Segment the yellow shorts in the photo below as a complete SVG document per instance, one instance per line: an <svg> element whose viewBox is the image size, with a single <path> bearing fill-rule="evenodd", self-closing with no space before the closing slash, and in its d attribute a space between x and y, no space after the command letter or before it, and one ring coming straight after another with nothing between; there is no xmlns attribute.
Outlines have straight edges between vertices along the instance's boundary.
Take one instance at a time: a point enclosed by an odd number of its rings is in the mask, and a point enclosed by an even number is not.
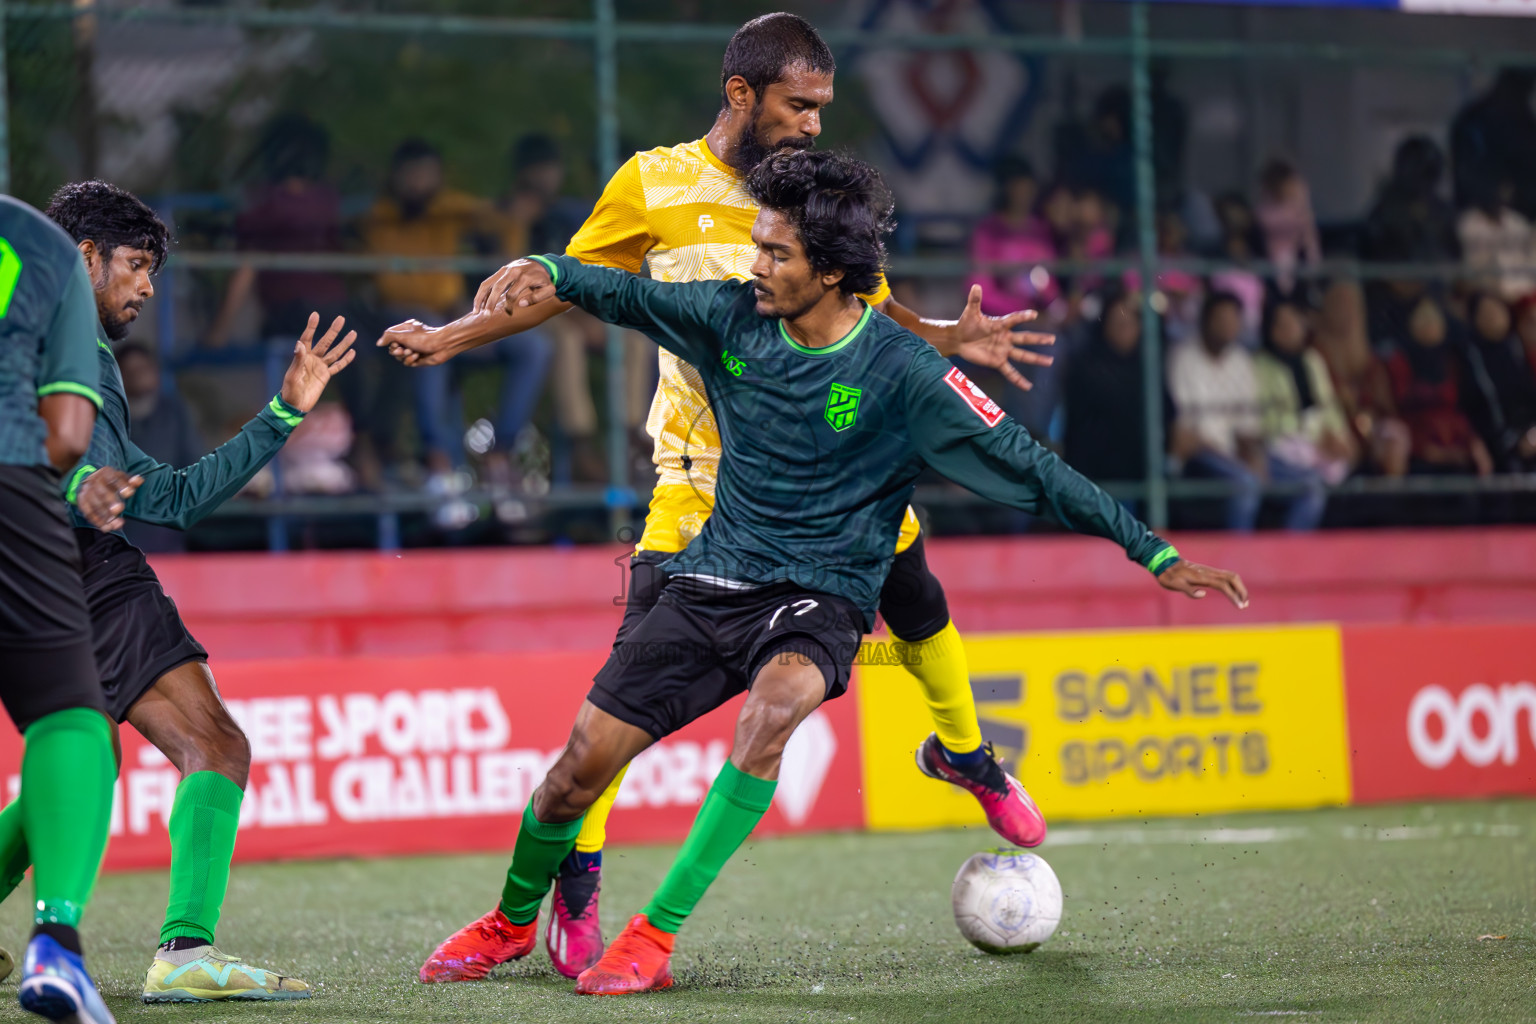
<svg viewBox="0 0 1536 1024"><path fill-rule="evenodd" d="M643 532L635 550L674 553L680 551L699 533L712 510L713 496L703 494L691 485L658 485L653 492ZM895 550L898 555L915 543L920 533L920 525L913 509L907 506Z"/></svg>

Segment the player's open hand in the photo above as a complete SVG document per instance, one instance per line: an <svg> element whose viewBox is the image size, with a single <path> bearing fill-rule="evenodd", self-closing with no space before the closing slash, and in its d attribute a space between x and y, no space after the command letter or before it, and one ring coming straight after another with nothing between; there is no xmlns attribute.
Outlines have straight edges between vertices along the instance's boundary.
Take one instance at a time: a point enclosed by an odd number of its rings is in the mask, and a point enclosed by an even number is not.
<svg viewBox="0 0 1536 1024"><path fill-rule="evenodd" d="M1037 311L1024 310L997 317L984 314L981 309L982 287L978 284L971 287L965 309L957 323L959 342L958 355L970 362L995 369L1016 387L1027 391L1032 385L1015 367L1014 363L1047 366L1052 364L1053 356L1032 351L1028 346L1048 346L1054 344L1054 335L1014 329L1020 325L1036 319Z"/></svg>
<svg viewBox="0 0 1536 1024"><path fill-rule="evenodd" d="M112 467L103 467L92 472L81 483L76 494L76 506L91 524L106 533L123 529L126 504L143 483L143 478L138 476L130 477L120 470Z"/></svg>
<svg viewBox="0 0 1536 1024"><path fill-rule="evenodd" d="M452 355L446 343L445 332L441 329L429 327L418 320L412 319L388 328L376 343L378 347L387 348L390 355L404 365L418 367L435 366L447 361Z"/></svg>
<svg viewBox="0 0 1536 1024"><path fill-rule="evenodd" d="M319 321L319 314L311 312L305 329L295 345L293 359L283 379L280 395L283 400L301 413L307 413L313 409L331 378L351 363L356 353L352 348L357 331L350 331L338 343L336 339L345 324L344 317L336 317L325 334L317 341L313 340Z"/></svg>
<svg viewBox="0 0 1536 1024"><path fill-rule="evenodd" d="M1237 609L1247 609L1249 597L1245 584L1236 573L1187 561L1181 559L1156 577L1160 585L1166 589L1182 593L1194 599L1203 599L1211 589L1223 593Z"/></svg>

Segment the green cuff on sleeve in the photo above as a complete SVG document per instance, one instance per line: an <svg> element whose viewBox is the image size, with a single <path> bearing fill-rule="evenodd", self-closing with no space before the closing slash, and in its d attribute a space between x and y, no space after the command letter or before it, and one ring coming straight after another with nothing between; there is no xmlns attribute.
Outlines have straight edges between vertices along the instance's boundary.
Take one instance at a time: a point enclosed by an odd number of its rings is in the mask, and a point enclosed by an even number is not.
<svg viewBox="0 0 1536 1024"><path fill-rule="evenodd" d="M1147 563L1146 568L1155 575L1159 575L1177 561L1181 557L1175 547L1168 545L1162 549Z"/></svg>
<svg viewBox="0 0 1536 1024"><path fill-rule="evenodd" d="M559 275L559 266L550 258L546 256L536 255L530 255L528 258L537 262L543 266L549 274L551 279L552 284L558 285Z"/></svg>
<svg viewBox="0 0 1536 1024"><path fill-rule="evenodd" d="M102 409L103 401L98 392L88 386L68 381L60 381L39 386L37 393L39 397L60 393L75 394L86 398L91 401L98 410Z"/></svg>
<svg viewBox="0 0 1536 1024"><path fill-rule="evenodd" d="M271 412L291 429L296 427L304 420L304 414L285 402L280 396L273 396L268 408Z"/></svg>
<svg viewBox="0 0 1536 1024"><path fill-rule="evenodd" d="M65 500L72 505L76 503L78 491L85 478L96 471L98 467L87 464L81 464L70 477L65 493Z"/></svg>

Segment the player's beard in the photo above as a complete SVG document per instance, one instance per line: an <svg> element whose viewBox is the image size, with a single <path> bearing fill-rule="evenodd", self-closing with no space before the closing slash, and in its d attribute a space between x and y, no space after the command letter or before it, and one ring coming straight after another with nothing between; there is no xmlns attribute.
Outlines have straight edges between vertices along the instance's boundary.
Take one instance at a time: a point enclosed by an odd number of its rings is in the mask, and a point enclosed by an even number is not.
<svg viewBox="0 0 1536 1024"><path fill-rule="evenodd" d="M128 336L137 313L137 307L111 312L98 305L98 313L103 328L109 340L114 342L123 340Z"/></svg>
<svg viewBox="0 0 1536 1024"><path fill-rule="evenodd" d="M785 138L773 145L765 141L761 125L762 105L760 100L753 110L751 119L738 139L731 164L742 176L750 173L765 158L775 152L787 149L807 150L813 148L815 143L814 137L796 134Z"/></svg>

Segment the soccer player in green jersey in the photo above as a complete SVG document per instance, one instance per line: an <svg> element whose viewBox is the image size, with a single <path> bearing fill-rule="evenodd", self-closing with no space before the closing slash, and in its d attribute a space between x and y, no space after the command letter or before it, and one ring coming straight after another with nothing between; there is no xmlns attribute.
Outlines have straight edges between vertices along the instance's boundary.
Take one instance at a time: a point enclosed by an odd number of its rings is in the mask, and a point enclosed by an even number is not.
<svg viewBox="0 0 1536 1024"><path fill-rule="evenodd" d="M1038 443L932 347L859 299L880 272L893 204L876 170L861 161L831 153L785 152L768 157L749 177L748 188L761 207L752 234L757 253L750 281L662 282L560 256L532 257L509 275L508 303L533 304L554 297L646 335L702 371L724 444L714 512L696 538L663 566L669 580L653 609L615 648L578 713L570 740L526 808L499 907L512 925L507 960L533 949L539 905L580 830L583 814L634 755L745 690L733 747L670 871L652 899L577 983L578 994L621 994L668 987L674 937L700 898L770 805L785 744L798 724L821 703L844 692L861 638L871 626L905 507L925 465L986 497L1034 513L1049 513L1072 530L1113 539L1165 588L1199 598L1214 590L1244 608L1248 594L1236 574L1188 562L1109 496Z"/></svg>
<svg viewBox="0 0 1536 1024"><path fill-rule="evenodd" d="M355 332L337 340L344 323L339 316L317 342L315 313L298 342L280 390L235 437L190 466L179 468L156 462L130 441L127 397L109 341L121 340L154 290L151 278L167 257L167 227L137 197L107 182L87 181L64 186L54 197L46 212L75 242L70 251L93 287L93 317L86 330L104 404L86 452L64 481L94 634L94 653L107 715L131 725L165 754L182 775L168 821L172 853L169 905L143 991L144 1002L293 999L311 995L308 984L224 955L214 946L250 763L249 743L221 700L207 663L207 651L190 635L143 553L117 532L124 517L185 530L237 493L279 450L320 397L330 379L352 361ZM20 800L0 813L0 899L20 882L33 853L20 828Z"/></svg>
<svg viewBox="0 0 1536 1024"><path fill-rule="evenodd" d="M0 701L25 740L19 797L8 810L10 826L34 852L35 926L27 948L18 1000L24 1008L49 1018L111 1024L112 1018L84 967L78 930L106 845L112 799L113 753L92 645L90 620L80 578L80 560L58 492L60 476L85 452L101 401L94 349L94 307L89 283L70 239L32 207L0 195Z"/></svg>

